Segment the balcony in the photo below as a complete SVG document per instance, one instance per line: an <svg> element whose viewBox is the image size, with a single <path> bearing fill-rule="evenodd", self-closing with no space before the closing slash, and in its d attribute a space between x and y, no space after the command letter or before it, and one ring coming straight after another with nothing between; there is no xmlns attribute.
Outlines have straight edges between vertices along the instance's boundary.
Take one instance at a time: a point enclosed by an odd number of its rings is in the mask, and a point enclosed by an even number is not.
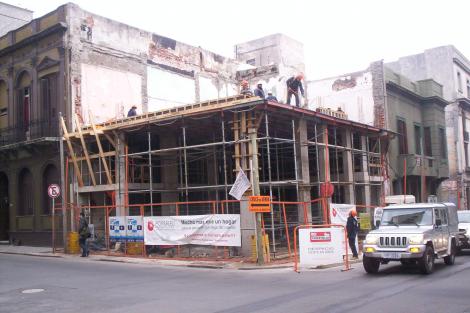
<svg viewBox="0 0 470 313"><path fill-rule="evenodd" d="M0 129L0 147L13 144L32 141L37 139L49 137L59 137L58 119L54 119L52 120L34 120L30 122L28 126L17 124L16 126L4 128Z"/></svg>

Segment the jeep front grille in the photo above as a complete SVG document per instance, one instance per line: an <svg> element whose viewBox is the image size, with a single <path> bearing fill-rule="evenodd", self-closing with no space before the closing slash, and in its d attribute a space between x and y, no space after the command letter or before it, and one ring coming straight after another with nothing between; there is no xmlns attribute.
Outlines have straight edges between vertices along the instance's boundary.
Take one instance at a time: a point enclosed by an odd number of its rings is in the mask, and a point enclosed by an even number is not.
<svg viewBox="0 0 470 313"><path fill-rule="evenodd" d="M382 236L384 237L380 237L379 243L381 247L406 247L407 245L407 237L389 236Z"/></svg>

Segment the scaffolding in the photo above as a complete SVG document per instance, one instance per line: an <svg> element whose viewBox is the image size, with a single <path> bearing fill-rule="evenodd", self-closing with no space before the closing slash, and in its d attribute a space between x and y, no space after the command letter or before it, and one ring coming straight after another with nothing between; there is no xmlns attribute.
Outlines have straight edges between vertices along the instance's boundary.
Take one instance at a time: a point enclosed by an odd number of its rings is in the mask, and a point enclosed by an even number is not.
<svg viewBox="0 0 470 313"><path fill-rule="evenodd" d="M264 227L270 238L270 250L275 257L281 246L290 248L290 244L278 244L284 241L283 234L301 224L322 223L326 217L327 211L322 208L320 189L322 184L331 183L334 187L332 202L357 204L366 207L380 204L384 189L384 147L388 146L386 132L380 129L318 112L266 101L256 97L237 96L180 107L99 124L95 124L90 115L90 125L81 125L79 119L75 117L73 131L69 133L64 120L61 124L68 150L68 162L73 163L73 175L68 175L75 186L73 195L68 195L67 202L91 207L113 205L124 210L115 214L124 214L134 205L147 203L143 215L198 214L208 211L205 205L197 206L198 201L226 201L226 209L233 213L241 213L240 204L231 203L228 193L240 168L251 176L254 170L259 172L261 194L270 195L273 200L273 211L264 214ZM259 154L259 168L253 168L251 160L254 153ZM258 151L254 151L250 142L249 134L254 134L257 142ZM175 208L164 204L174 202L186 203Z"/></svg>

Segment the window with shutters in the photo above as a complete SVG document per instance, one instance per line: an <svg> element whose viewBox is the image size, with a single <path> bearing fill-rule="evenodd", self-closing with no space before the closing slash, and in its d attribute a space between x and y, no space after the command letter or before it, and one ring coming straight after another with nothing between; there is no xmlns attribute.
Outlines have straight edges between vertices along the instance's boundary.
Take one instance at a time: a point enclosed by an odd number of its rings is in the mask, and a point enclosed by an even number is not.
<svg viewBox="0 0 470 313"><path fill-rule="evenodd" d="M397 131L398 135L399 153L402 154L408 154L408 145L407 138L406 125L405 121L401 119L397 119Z"/></svg>

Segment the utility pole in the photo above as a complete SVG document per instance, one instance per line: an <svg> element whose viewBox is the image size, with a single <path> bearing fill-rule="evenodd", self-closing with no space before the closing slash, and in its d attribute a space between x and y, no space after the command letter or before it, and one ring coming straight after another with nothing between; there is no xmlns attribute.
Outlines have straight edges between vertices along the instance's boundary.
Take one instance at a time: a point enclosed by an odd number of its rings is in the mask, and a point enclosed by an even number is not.
<svg viewBox="0 0 470 313"><path fill-rule="evenodd" d="M64 158L63 133L63 130L61 126L62 114L63 113L59 112L59 119L58 123L59 131L60 161L61 184L61 192L62 196L61 200L62 206L62 212L63 234L63 241L64 253L67 253L67 213L65 199L66 195L65 194L65 184L68 182L65 182ZM52 221L55 223L55 220Z"/></svg>
<svg viewBox="0 0 470 313"><path fill-rule="evenodd" d="M249 137L251 142L252 148L252 169L251 167L252 175L252 190L254 196L260 196L259 177L258 155L257 138L257 132L256 128L251 128L249 132ZM257 265L263 265L265 264L263 244L262 223L262 213L257 212L255 213L256 219L256 233L257 255Z"/></svg>

